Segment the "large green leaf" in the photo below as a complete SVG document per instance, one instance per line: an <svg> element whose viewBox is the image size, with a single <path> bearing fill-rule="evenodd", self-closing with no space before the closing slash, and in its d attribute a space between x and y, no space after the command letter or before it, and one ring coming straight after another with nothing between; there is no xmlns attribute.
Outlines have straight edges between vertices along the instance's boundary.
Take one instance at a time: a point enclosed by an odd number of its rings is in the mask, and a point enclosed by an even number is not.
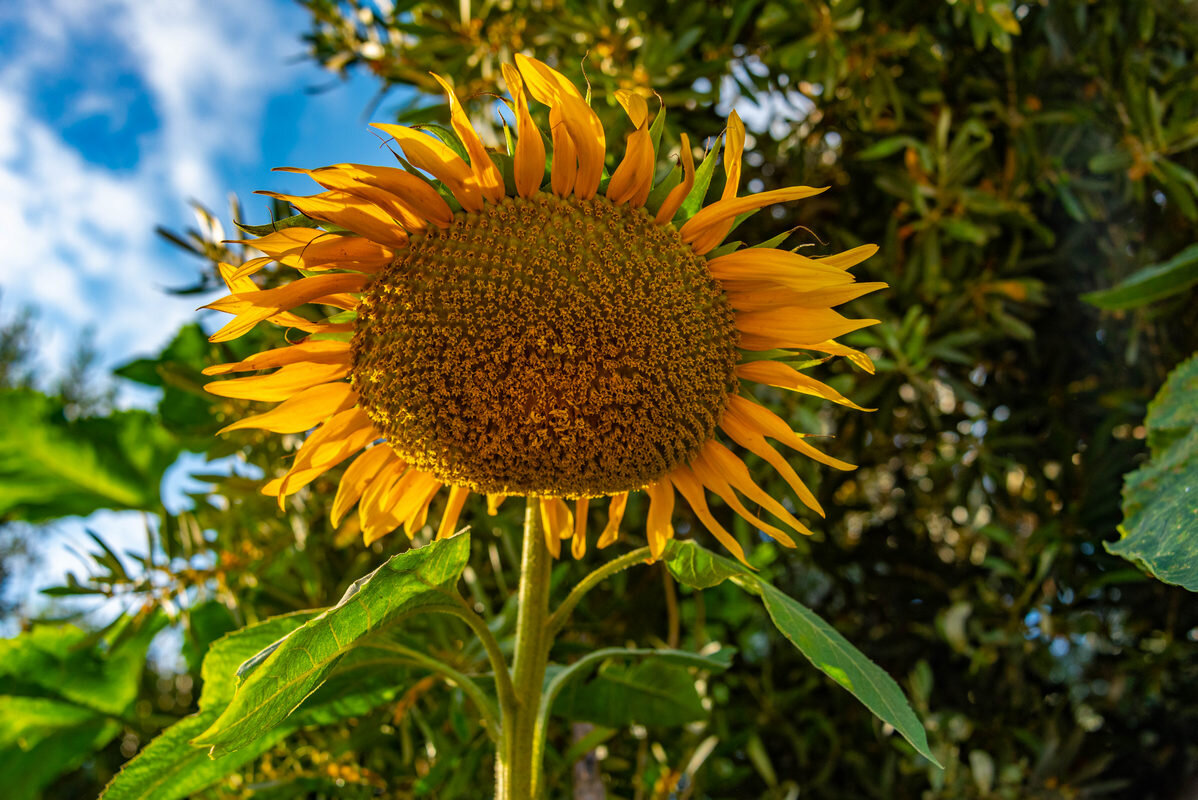
<svg viewBox="0 0 1198 800"><path fill-rule="evenodd" d="M236 669L247 659L291 632L312 617L311 613L305 612L273 618L230 634L213 643L204 660L202 670L203 684L197 713L176 723L152 741L127 763L105 790L102 800L172 800L190 795L201 790L255 758L292 730L290 726L280 726L248 747L232 754L212 759L205 750L191 746L190 740L208 728L220 715L234 696Z"/></svg>
<svg viewBox="0 0 1198 800"><path fill-rule="evenodd" d="M1174 369L1150 405L1145 422L1153 459L1125 477L1123 492L1123 522L1120 526L1121 540L1106 544L1107 551L1126 558L1161 580L1198 592L1198 354Z"/></svg>
<svg viewBox="0 0 1198 800"><path fill-rule="evenodd" d="M235 696L220 717L193 742L198 746L211 747L214 758L248 746L286 719L311 693L318 689L343 657L364 638L380 632L404 616L424 608L454 604L453 588L466 564L469 553L469 534L463 534L397 555L352 586L340 602L244 663L238 672L240 681Z"/></svg>
<svg viewBox="0 0 1198 800"><path fill-rule="evenodd" d="M587 721L609 728L620 728L631 724L660 725L680 725L705 719L707 715L695 686L695 679L688 668L695 666L714 671L725 671L730 665L733 650L724 650L712 656L673 650L609 649L590 654L569 667L558 671L549 682L547 702L552 704L552 713L567 719ZM591 680L581 680L596 662L600 668ZM632 665L623 663L630 658L638 658Z"/></svg>
<svg viewBox="0 0 1198 800"><path fill-rule="evenodd" d="M90 634L72 626L40 626L12 639L0 641L0 751L0 775L5 776L4 797L19 800L36 797L59 776L74 769L109 742L123 729L120 719L136 697L148 645L166 621L161 614L121 619L98 634Z"/></svg>
<svg viewBox="0 0 1198 800"><path fill-rule="evenodd" d="M668 546L663 559L668 569L679 582L700 589L708 588L728 580L761 598L774 624L814 665L855 696L880 719L894 727L918 752L939 766L928 745L924 729L895 681L813 612L780 591L738 563L710 552L689 541L673 541Z"/></svg>
<svg viewBox="0 0 1198 800"><path fill-rule="evenodd" d="M33 390L0 390L0 418L4 419L5 435L0 438L0 518L13 518L36 522L71 515L86 515L98 509L150 509L159 505L159 485L164 471L177 457L181 449L173 436L163 428L157 416L141 410L117 411L108 416L68 421L59 402Z"/></svg>
<svg viewBox="0 0 1198 800"><path fill-rule="evenodd" d="M107 637L100 639L74 626L39 626L12 639L0 640L0 693L11 695L55 696L72 704L112 716L122 715L136 697L149 643L165 623L163 616L156 616L135 621L127 619L109 629Z"/></svg>
<svg viewBox="0 0 1198 800"><path fill-rule="evenodd" d="M1107 310L1118 310L1135 308L1172 296L1188 289L1198 283L1198 243L1186 248L1166 261L1142 268L1113 288L1082 295L1082 299L1091 304Z"/></svg>

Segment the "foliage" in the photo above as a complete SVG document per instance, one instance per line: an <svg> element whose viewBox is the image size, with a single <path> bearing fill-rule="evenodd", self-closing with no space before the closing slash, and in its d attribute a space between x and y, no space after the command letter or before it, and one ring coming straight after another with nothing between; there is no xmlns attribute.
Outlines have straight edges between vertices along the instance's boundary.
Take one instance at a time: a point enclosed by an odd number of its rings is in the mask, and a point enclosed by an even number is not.
<svg viewBox="0 0 1198 800"><path fill-rule="evenodd" d="M1198 12L1179 0L1090 3L742 2L710 5L664 0L356 3L308 0L312 57L337 72L365 65L386 86L431 87L427 71L449 74L477 117L490 117L500 62L525 49L574 73L584 61L595 108L612 127L621 119L615 88L654 89L669 107L662 146L719 132L728 103L738 99L754 138L745 176L753 189L800 183L836 187L803 205L791 243L817 254L872 240L883 252L857 269L893 287L857 305L883 324L855 338L879 363L876 376L842 370L832 384L876 413L871 419L765 393L801 429L836 434L831 450L862 464L846 476L803 472L829 513L815 538L784 554L733 520L760 573L900 680L943 772L816 671L732 580L696 592L663 567L622 572L584 598L553 656L575 666L599 646L609 650L564 684L548 728L550 781L565 786L572 761L591 750L613 797L862 797L983 798L1169 797L1198 759L1196 608L1186 591L1153 581L1103 549L1123 519L1126 551L1153 537L1151 520L1194 442L1182 434L1185 404L1161 400L1144 414L1172 368L1198 348L1192 269L1198 205ZM333 604L353 582L409 548L393 536L365 549L327 524L336 475L320 479L280 510L258 492L259 478L219 473L180 515L154 510L151 545L127 575L101 553L93 575L65 589L164 608L183 635L189 681L207 679L196 718L189 693L121 723L134 745L170 721L167 737L192 738L225 711L232 695L210 676L261 649L278 617ZM261 740L244 760L193 775L209 797L477 797L491 767L483 718L462 687L410 665L395 665L396 696L335 674L282 724L286 745ZM217 441L212 431L247 412L246 403L203 395L201 369L267 343L259 339L211 346L192 328L157 357L123 368L125 377L164 389L160 423L175 440L214 458L233 453L272 475L296 443L245 431ZM493 516L473 501L466 511L474 542L461 574L462 594L506 648L513 629L520 511L510 501ZM430 654L486 688L487 656L458 619L417 617L390 646ZM675 726L605 715L592 701L648 677L678 687ZM46 789L45 796L93 796L131 751L94 740L88 764ZM209 213L197 230L172 237L195 256L241 262ZM609 651L632 642L641 650L738 654L729 669L638 659ZM779 221L762 212L737 228L746 243L777 235ZM424 99L395 113L408 122L448 118L439 100ZM558 597L579 581L587 565L561 563L553 573ZM623 546L638 545L644 506L630 503ZM572 717L605 725L577 744L568 735ZM129 764L128 776L158 757L158 744ZM162 699L152 680L138 690L149 708ZM781 498L789 491L780 479L765 488ZM1117 491L1128 473L1124 520Z"/></svg>

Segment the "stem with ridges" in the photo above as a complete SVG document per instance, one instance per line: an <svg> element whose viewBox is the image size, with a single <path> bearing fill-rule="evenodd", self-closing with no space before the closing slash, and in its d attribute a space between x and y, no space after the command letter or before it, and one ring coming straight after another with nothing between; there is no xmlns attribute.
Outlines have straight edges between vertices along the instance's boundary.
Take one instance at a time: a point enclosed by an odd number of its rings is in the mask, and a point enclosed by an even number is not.
<svg viewBox="0 0 1198 800"><path fill-rule="evenodd" d="M515 708L504 712L502 741L497 776L497 797L501 800L534 800L541 791L542 765L536 746L537 719L549 653L553 638L547 623L552 558L545 545L539 498L529 497L525 516L513 677Z"/></svg>

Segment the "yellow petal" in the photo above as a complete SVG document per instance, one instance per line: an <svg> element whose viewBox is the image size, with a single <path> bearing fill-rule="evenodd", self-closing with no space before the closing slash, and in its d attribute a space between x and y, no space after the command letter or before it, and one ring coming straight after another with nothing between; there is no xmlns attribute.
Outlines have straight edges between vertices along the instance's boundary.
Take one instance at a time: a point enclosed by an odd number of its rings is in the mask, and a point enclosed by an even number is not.
<svg viewBox="0 0 1198 800"><path fill-rule="evenodd" d="M792 488L803 503L822 517L826 515L820 503L784 457L773 448L758 431L744 424L734 416L725 414L720 423L721 429L733 440L749 451L761 457L777 470Z"/></svg>
<svg viewBox="0 0 1198 800"><path fill-rule="evenodd" d="M413 213L439 227L446 227L453 222L453 213L448 204L435 189L424 180L403 169L353 164L344 167L352 167L359 183L385 191Z"/></svg>
<svg viewBox="0 0 1198 800"><path fill-rule="evenodd" d="M669 224L693 188L695 177L693 158L687 135L684 133L680 135L681 144L680 151L683 167L683 181L669 192L655 218L656 224L661 225Z"/></svg>
<svg viewBox="0 0 1198 800"><path fill-rule="evenodd" d="M737 540L717 522L710 512L704 496L704 490L702 484L690 469L684 465L679 465L669 475L669 480L683 496L696 516L726 549L739 561L749 567L743 549Z"/></svg>
<svg viewBox="0 0 1198 800"><path fill-rule="evenodd" d="M408 465L400 459L386 462L366 488L359 504L359 517L364 543L371 544L403 523L393 515L387 501L396 486L405 476L408 471Z"/></svg>
<svg viewBox="0 0 1198 800"><path fill-rule="evenodd" d="M545 541L547 547L554 558L559 558L561 550L561 540L569 536L572 532L573 523L569 510L560 498L541 498L540 502Z"/></svg>
<svg viewBox="0 0 1198 800"><path fill-rule="evenodd" d="M764 283L750 285L727 283L723 284L732 307L740 311L753 311L786 308L798 309L830 307L846 303L863 295L889 287L883 282L856 283L806 291L797 291Z"/></svg>
<svg viewBox="0 0 1198 800"><path fill-rule="evenodd" d="M331 223L389 247L396 248L406 247L408 242L407 234L391 217L372 204L347 192L334 190L310 196L299 196L263 191L255 193L286 201L309 217Z"/></svg>
<svg viewBox="0 0 1198 800"><path fill-rule="evenodd" d="M468 488L460 486L453 486L450 491L447 502L436 536L438 540L447 538L453 535L456 526L465 502L471 492Z"/></svg>
<svg viewBox="0 0 1198 800"><path fill-rule="evenodd" d="M279 433L297 433L309 430L330 416L356 403L357 394L348 382L336 382L311 387L293 396L268 412L244 418L221 429L218 434L244 429L259 429Z"/></svg>
<svg viewBox="0 0 1198 800"><path fill-rule="evenodd" d="M544 105L561 108L561 120L568 132L577 156L578 172L573 192L581 199L588 199L596 193L603 171L605 154L605 134L600 120L575 87L563 76L540 61L518 53L515 57L518 68L532 96ZM555 151L558 143L555 137Z"/></svg>
<svg viewBox="0 0 1198 800"><path fill-rule="evenodd" d="M844 357L869 374L874 374L875 370L872 360L869 356L860 351L834 341L825 341L806 345L802 348L835 356Z"/></svg>
<svg viewBox="0 0 1198 800"><path fill-rule="evenodd" d="M804 441L803 437L792 430L786 422L764 407L738 395L730 395L725 412L725 418L731 418L735 424L739 424L764 435L773 438L815 460L837 469L846 471L855 469L855 466L825 454Z"/></svg>
<svg viewBox="0 0 1198 800"><path fill-rule="evenodd" d="M575 503L574 522L571 551L573 558L580 559L586 554L586 532L587 514L589 506L589 498L578 498Z"/></svg>
<svg viewBox="0 0 1198 800"><path fill-rule="evenodd" d="M337 414L309 435L297 453L291 468L280 478L271 481L262 488L262 493L278 497L281 508L287 495L295 493L319 476L379 437L370 421L359 408L351 408Z"/></svg>
<svg viewBox="0 0 1198 800"><path fill-rule="evenodd" d="M502 503L507 499L507 495L499 494L487 494L486 497L488 514L491 516L495 516L498 512L498 510Z"/></svg>
<svg viewBox="0 0 1198 800"><path fill-rule="evenodd" d="M678 231L684 242L691 244L696 253L703 254L717 246L723 239L719 227L723 222L734 219L741 214L780 202L802 199L823 193L828 187L817 188L800 186L773 190L744 197L718 201L700 210Z"/></svg>
<svg viewBox="0 0 1198 800"><path fill-rule="evenodd" d="M339 380L349 373L349 363L313 364L302 362L284 366L270 375L246 377L207 383L204 387L209 393L223 397L265 401L282 401L309 387Z"/></svg>
<svg viewBox="0 0 1198 800"><path fill-rule="evenodd" d="M368 485L378 477L384 466L391 462L401 462L389 445L381 444L367 450L357 457L346 469L341 479L331 508L330 519L333 527L338 527L345 515L362 496Z"/></svg>
<svg viewBox="0 0 1198 800"><path fill-rule="evenodd" d="M808 343L828 340L877 323L874 319L847 319L832 309L814 308L796 312L790 309L777 309L765 311L741 312L736 315L736 327L742 334L740 345L742 349L756 351L784 348L802 347Z"/></svg>
<svg viewBox="0 0 1198 800"><path fill-rule="evenodd" d="M646 532L653 561L659 559L663 553L667 542L675 536L672 524L672 517L674 502L674 489L669 480L660 480L646 486L650 504L646 522Z"/></svg>
<svg viewBox="0 0 1198 800"><path fill-rule="evenodd" d="M608 521L597 543L598 549L604 549L617 541L619 534L619 528L626 506L629 495L627 491L611 498L608 508Z"/></svg>
<svg viewBox="0 0 1198 800"><path fill-rule="evenodd" d="M502 175L488 154L481 140L460 104L449 83L436 73L430 73L443 88L449 101L452 126L465 147L470 159L470 167L475 182L485 199L493 203L498 203L503 199L505 191Z"/></svg>
<svg viewBox="0 0 1198 800"><path fill-rule="evenodd" d="M504 78L510 92L516 103L517 131L517 139L514 157L514 172L517 191L521 197L530 197L538 192L543 181L545 162L545 147L540 133L531 116L523 89L523 82L517 69L506 62L502 67Z"/></svg>
<svg viewBox="0 0 1198 800"><path fill-rule="evenodd" d="M745 127L734 109L729 115L723 164L727 179L720 199L729 200L736 197L739 188L745 139ZM704 242L700 242L700 247L707 241L722 242L727 236L733 226L733 219L729 218L713 227L704 237Z"/></svg>
<svg viewBox="0 0 1198 800"><path fill-rule="evenodd" d="M877 409L866 409L856 404L831 387L796 370L787 364L774 361L763 360L741 364L735 369L738 377L755 382L778 387L822 398L852 408L863 411L872 411Z"/></svg>
<svg viewBox="0 0 1198 800"><path fill-rule="evenodd" d="M623 160L612 175L607 191L607 198L617 205L628 201L633 208L642 207L652 188L655 168L655 158L652 141L647 124L647 105L641 96L621 90L617 95L633 123L637 128L629 138Z"/></svg>
<svg viewBox="0 0 1198 800"><path fill-rule="evenodd" d="M349 342L329 341L309 341L253 354L242 361L209 366L202 371L204 375L213 375L244 371L263 370L300 362L319 364L349 364L353 358Z"/></svg>
<svg viewBox="0 0 1198 800"><path fill-rule="evenodd" d="M722 473L700 455L694 458L689 466L696 476L706 488L718 496L740 516L756 528L787 546L793 546L794 542L785 532L766 522L746 508Z"/></svg>
<svg viewBox="0 0 1198 800"><path fill-rule="evenodd" d="M553 156L551 168L551 187L554 193L562 197L569 195L574 188L576 182L578 169L577 154L571 138L566 127L562 121L562 113L559 106L550 107L549 119L553 145Z"/></svg>
<svg viewBox="0 0 1198 800"><path fill-rule="evenodd" d="M280 264L296 269L315 269L333 265L340 265L360 271L373 271L386 265L393 257L392 251L375 242L359 236L349 236L316 228L294 227L283 229L255 239L232 241L254 248ZM237 277L248 274L243 263L237 272Z"/></svg>
<svg viewBox="0 0 1198 800"><path fill-rule="evenodd" d="M846 285L855 282L852 275L840 269L789 251L765 248L751 248L733 252L710 259L708 265L714 277L722 283L734 283L739 281L776 283L799 291L819 289L829 286Z"/></svg>
<svg viewBox="0 0 1198 800"><path fill-rule="evenodd" d="M879 249L877 245L871 244L865 244L841 253L817 259L820 263L830 265L842 269L848 269L874 255Z"/></svg>
<svg viewBox="0 0 1198 800"><path fill-rule="evenodd" d="M450 148L435 137L403 126L379 123L371 124L392 136L401 147L407 160L416 168L432 175L449 189L466 211L480 211L484 200L470 166Z"/></svg>
<svg viewBox="0 0 1198 800"><path fill-rule="evenodd" d="M812 535L811 530L791 514L785 507L756 484L743 461L722 444L713 439L706 443L701 452L702 457L706 463L712 466L731 486L751 500L761 506L796 531L804 535ZM793 546L793 541L785 534L781 537L771 534L782 543L788 546Z"/></svg>

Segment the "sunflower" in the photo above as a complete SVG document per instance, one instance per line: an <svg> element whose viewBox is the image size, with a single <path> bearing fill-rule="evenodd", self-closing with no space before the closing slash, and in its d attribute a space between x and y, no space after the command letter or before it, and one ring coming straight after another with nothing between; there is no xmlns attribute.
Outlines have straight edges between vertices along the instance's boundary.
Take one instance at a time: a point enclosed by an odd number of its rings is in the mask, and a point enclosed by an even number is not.
<svg viewBox="0 0 1198 800"><path fill-rule="evenodd" d="M782 237L753 248L723 243L740 218L768 205L815 196L823 188L791 187L738 197L746 129L733 111L724 138L725 185L719 200L699 209L711 171L696 171L688 138L680 136L679 162L655 187L660 126L650 126L647 100L632 91L615 93L632 126L616 170L606 175L607 132L574 84L543 63L519 54L504 70L517 132L503 153L488 151L446 80L453 134L378 123L402 154L396 167L341 164L302 172L325 190L310 196L271 195L295 206L299 223L245 242L265 255L239 266L219 265L231 293L208 307L235 315L211 340L230 341L265 320L304 333L299 342L207 369L207 374L264 373L207 384L212 394L280 404L223 428L308 434L289 469L262 489L280 502L348 459L330 510L334 527L357 505L357 523L367 544L402 526L409 535L424 526L434 497L448 490L436 536L451 535L470 492L485 495L491 512L511 494L539 501L548 548L556 557L567 539L576 558L586 551L587 512L592 499L609 501L598 548L615 542L630 492L648 494L647 537L655 559L674 535L671 519L676 495L683 497L701 523L742 562L743 549L708 510L708 491L781 544L794 545L790 534L749 509L765 510L792 532L811 533L784 505L756 485L745 464L721 438L771 463L807 507L823 516L818 500L768 438L838 470L854 467L823 452L740 389L742 381L770 385L859 408L835 390L801 372L805 351L847 359L872 372L868 357L833 340L877 321L847 319L832 308L887 285L856 282L848 270L877 251L871 244L819 259L773 247ZM260 289L250 275L272 261L304 275L278 288ZM549 133L545 137L530 113L525 91L548 109ZM305 303L331 307L335 312L315 323L292 312Z"/></svg>

